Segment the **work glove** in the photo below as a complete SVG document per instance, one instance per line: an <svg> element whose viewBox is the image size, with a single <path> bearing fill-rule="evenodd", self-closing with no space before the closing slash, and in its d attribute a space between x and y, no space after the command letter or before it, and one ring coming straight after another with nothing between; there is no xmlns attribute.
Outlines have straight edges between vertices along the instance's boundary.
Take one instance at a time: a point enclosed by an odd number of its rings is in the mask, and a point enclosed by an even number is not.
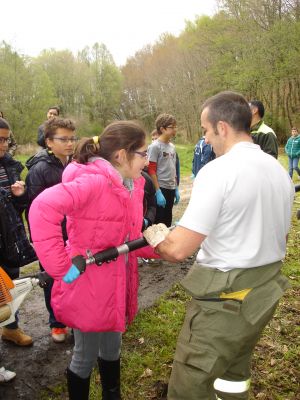
<svg viewBox="0 0 300 400"><path fill-rule="evenodd" d="M66 283L71 283L76 280L79 276L81 274L85 271L86 267L86 263L84 257L80 255L76 256L77 257L72 258L72 264L67 273L63 278L63 281Z"/></svg>
<svg viewBox="0 0 300 400"><path fill-rule="evenodd" d="M162 189L157 189L155 194L156 196L157 205L161 207L165 208L166 204L166 200L161 190Z"/></svg>
<svg viewBox="0 0 300 400"><path fill-rule="evenodd" d="M180 196L178 187L176 187L175 192L175 197L174 204L176 205L178 204L180 200Z"/></svg>
<svg viewBox="0 0 300 400"><path fill-rule="evenodd" d="M75 280L77 279L80 274L80 272L78 268L74 265L72 264L67 273L63 278L63 281L66 283L71 283Z"/></svg>
<svg viewBox="0 0 300 400"><path fill-rule="evenodd" d="M169 234L170 232L166 225L162 223L158 223L160 224L155 224L146 229L143 233L144 237L151 247L155 248L158 244L165 240L165 239Z"/></svg>

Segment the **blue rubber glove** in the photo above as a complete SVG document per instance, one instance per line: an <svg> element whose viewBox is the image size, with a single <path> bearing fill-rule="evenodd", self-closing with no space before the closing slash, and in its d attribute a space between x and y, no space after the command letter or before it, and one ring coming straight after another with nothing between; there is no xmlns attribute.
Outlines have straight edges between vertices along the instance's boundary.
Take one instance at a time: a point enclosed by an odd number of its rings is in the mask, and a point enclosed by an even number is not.
<svg viewBox="0 0 300 400"><path fill-rule="evenodd" d="M175 197L174 204L176 205L178 204L180 200L180 196L178 187L176 187L175 192Z"/></svg>
<svg viewBox="0 0 300 400"><path fill-rule="evenodd" d="M72 264L66 275L63 277L63 281L66 283L71 283L79 277L80 273L79 269L73 264Z"/></svg>
<svg viewBox="0 0 300 400"><path fill-rule="evenodd" d="M166 200L161 190L162 189L157 189L155 194L156 196L157 205L161 207L165 208L166 204Z"/></svg>
<svg viewBox="0 0 300 400"><path fill-rule="evenodd" d="M143 222L144 220L143 226L145 230L147 228L149 223L148 219L144 218L144 219Z"/></svg>
<svg viewBox="0 0 300 400"><path fill-rule="evenodd" d="M193 181L195 179L195 175L192 173L190 177Z"/></svg>

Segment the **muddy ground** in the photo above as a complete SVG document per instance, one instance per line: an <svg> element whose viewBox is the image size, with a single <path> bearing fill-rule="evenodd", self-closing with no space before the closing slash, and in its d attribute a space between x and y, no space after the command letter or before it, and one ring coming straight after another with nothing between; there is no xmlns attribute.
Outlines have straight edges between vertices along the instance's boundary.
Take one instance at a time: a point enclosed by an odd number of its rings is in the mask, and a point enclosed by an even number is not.
<svg viewBox="0 0 300 400"><path fill-rule="evenodd" d="M4 365L8 369L15 371L17 375L15 380L0 386L0 400L40 400L42 390L64 381L64 372L71 358L73 345L71 334L65 343L56 344L52 341L48 324L48 314L44 302L42 289L37 287L28 295L20 309L20 326L25 332L33 337L34 343L31 348L21 348L7 342L0 341L0 366ZM143 309L151 306L159 296L168 290L185 275L194 259L190 259L184 263L177 265L166 262L144 263L139 267L140 273L139 308ZM184 178L180 185L181 201L174 209L174 221L178 220L186 206L190 195L191 183L190 178ZM22 273L27 273L25 268Z"/></svg>

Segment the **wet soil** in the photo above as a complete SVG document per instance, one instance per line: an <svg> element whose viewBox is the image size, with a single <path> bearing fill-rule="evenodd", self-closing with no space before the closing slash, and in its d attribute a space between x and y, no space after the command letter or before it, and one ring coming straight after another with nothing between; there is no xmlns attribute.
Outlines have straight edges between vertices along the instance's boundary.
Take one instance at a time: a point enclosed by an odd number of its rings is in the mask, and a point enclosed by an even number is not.
<svg viewBox="0 0 300 400"><path fill-rule="evenodd" d="M52 341L48 324L48 314L44 302L43 291L38 286L27 296L20 309L20 327L34 339L34 345L28 348L22 348L0 340L0 365L6 368L16 372L17 376L13 381L0 385L0 400L40 400L42 391L59 384L64 381L64 372L71 358L73 345L72 337L70 334L65 343L56 344ZM183 263L175 265L164 261L142 262L139 268L140 274L139 305L140 310L149 307L164 293L183 278L193 261L192 258ZM180 185L181 202L173 210L174 222L180 218L188 202L191 188L191 182L190 178L184 178ZM25 267L22 272L29 273Z"/></svg>

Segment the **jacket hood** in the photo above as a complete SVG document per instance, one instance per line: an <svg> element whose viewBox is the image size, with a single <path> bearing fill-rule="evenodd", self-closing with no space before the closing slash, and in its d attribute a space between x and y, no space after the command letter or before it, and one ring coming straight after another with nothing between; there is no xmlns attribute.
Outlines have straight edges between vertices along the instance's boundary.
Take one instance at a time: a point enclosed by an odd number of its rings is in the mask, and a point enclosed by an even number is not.
<svg viewBox="0 0 300 400"><path fill-rule="evenodd" d="M122 178L118 171L112 166L110 162L104 159L100 158L93 158L86 164L81 164L74 161L68 165L63 174L64 177L63 182L71 181L77 177L86 174L92 174L103 175L118 186L122 186Z"/></svg>
<svg viewBox="0 0 300 400"><path fill-rule="evenodd" d="M50 164L56 164L61 163L60 160L55 157L53 153L48 153L50 152L46 149L43 149L28 159L25 164L28 170L34 165L42 161L46 162Z"/></svg>

